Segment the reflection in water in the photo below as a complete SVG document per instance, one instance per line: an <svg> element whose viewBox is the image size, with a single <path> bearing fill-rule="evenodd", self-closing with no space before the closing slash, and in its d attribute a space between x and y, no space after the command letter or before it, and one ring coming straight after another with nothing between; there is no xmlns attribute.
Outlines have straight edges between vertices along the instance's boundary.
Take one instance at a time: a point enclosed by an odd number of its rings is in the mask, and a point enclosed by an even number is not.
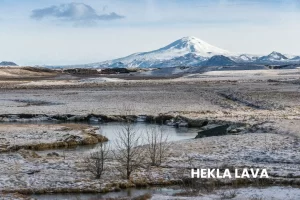
<svg viewBox="0 0 300 200"><path fill-rule="evenodd" d="M152 129L157 129L161 130L164 134L168 136L168 141L176 141L195 138L196 134L197 135L198 130L199 129L182 127L178 128L173 127L164 125L151 124L143 123L137 123L133 124L134 131L141 135L142 139L146 140L146 136L147 132L148 131ZM109 143L112 148L114 147L114 143L118 138L118 132L120 132L123 128L123 127L122 123L107 123L99 126L99 133L104 135L109 139Z"/></svg>
<svg viewBox="0 0 300 200"><path fill-rule="evenodd" d="M195 138L199 129L195 128L180 127L178 128L170 126L138 122L133 124L134 130L140 134L142 139L146 142L146 135L148 130L155 128L162 130L164 134L168 135L168 141L177 141ZM104 135L109 139L108 143L111 150L114 150L115 142L118 138L118 134L124 127L122 123L118 122L110 122L108 123L104 123L98 124L100 123L89 124L95 127L99 128L98 133ZM78 153L89 151L95 148L99 145L80 145L73 148L49 150L40 151L40 154L45 154L50 153L54 151L58 153L62 153L75 151Z"/></svg>
<svg viewBox="0 0 300 200"><path fill-rule="evenodd" d="M112 192L105 194L58 194L38 195L32 195L31 197L35 198L38 200L52 200L56 199L63 200L78 200L76 199L85 200L93 200L113 198L118 199L116 198L135 197L149 193L153 195L154 194L173 195L177 193L182 191L178 188L174 187L170 188L161 188L151 187L153 188L139 189L133 188L125 189L119 192Z"/></svg>

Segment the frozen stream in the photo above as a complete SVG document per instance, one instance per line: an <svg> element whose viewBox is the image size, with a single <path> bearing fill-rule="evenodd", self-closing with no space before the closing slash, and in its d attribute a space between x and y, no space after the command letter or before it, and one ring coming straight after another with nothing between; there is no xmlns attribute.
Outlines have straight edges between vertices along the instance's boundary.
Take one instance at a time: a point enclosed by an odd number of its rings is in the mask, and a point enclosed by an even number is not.
<svg viewBox="0 0 300 200"><path fill-rule="evenodd" d="M153 124L141 123L136 123L134 124L133 125L133 130L139 134L141 135L142 141L143 139L145 144L146 143L147 135L147 131L151 131L151 130L155 129L159 131L161 130L165 136L166 135L168 137L168 141L176 141L195 138L199 130L195 128L191 128L181 127L178 128L170 126ZM108 138L110 142L109 143L112 147L113 149L114 144L118 137L119 132L123 130L123 125L120 123L108 123L98 126L100 127L99 132L99 133L104 135Z"/></svg>
<svg viewBox="0 0 300 200"><path fill-rule="evenodd" d="M147 131L154 129L163 131L161 132L168 137L168 141L176 141L190 139L195 138L199 129L195 128L191 128L181 127L178 128L170 126L154 124L149 124L141 122L137 122L132 125L134 131L141 135L141 139L144 140L143 144L147 144L146 140L147 138ZM109 123L97 124L93 124L93 126L98 127L99 127L99 129L98 133L103 135L107 137L109 140L108 145L109 143L110 149L114 149L115 143L118 137L119 132L125 127L121 124L123 123L115 122L111 122ZM92 150L97 147L97 145L86 145L82 146L77 146L76 148L62 149L55 149L38 152L41 153L47 153L55 151L55 152L66 151L78 151L76 152Z"/></svg>
<svg viewBox="0 0 300 200"><path fill-rule="evenodd" d="M100 199L115 198L134 197L148 193L154 195L152 194L172 195L177 192L180 192L180 190L176 188L164 188L150 187L152 188L141 189L131 188L123 190L119 192L112 192L105 194L58 194L36 195L31 196L39 200L53 200L57 199L62 200L78 200L76 199L85 200ZM147 131L155 129L163 131L168 137L168 141L176 141L195 138L199 129L195 128L190 128L180 127L178 128L164 125L150 124L139 122L133 124L133 130L140 134L142 139L146 140ZM116 122L110 122L112 123L96 124L92 125L99 128L99 134L105 135L109 139L108 143L113 150L115 143L118 137L118 134L124 126L120 123ZM55 149L43 151L39 151L39 154L46 154L50 152L56 152L60 153L63 151L71 151L82 152L89 151L97 147L97 145L86 145L84 146L79 146L73 149Z"/></svg>
<svg viewBox="0 0 300 200"><path fill-rule="evenodd" d="M119 192L112 192L104 194L57 194L37 195L32 195L35 199L40 200L79 200L77 199L84 200L93 200L114 198L114 199L130 197L133 198L138 196L148 194L154 195L152 194L169 195L171 196L176 193L181 192L181 190L175 187L168 188L164 188L152 187L151 188L141 189L131 188L122 190Z"/></svg>

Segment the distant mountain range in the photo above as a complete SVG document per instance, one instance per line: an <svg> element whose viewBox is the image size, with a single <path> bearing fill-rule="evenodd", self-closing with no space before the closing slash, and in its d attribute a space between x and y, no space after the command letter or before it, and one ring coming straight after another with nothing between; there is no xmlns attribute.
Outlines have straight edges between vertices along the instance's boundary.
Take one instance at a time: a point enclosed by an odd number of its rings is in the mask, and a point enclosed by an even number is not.
<svg viewBox="0 0 300 200"><path fill-rule="evenodd" d="M0 66L17 66L17 64L13 62L7 61L2 61L1 63L0 61Z"/></svg>
<svg viewBox="0 0 300 200"><path fill-rule="evenodd" d="M66 66L62 66L69 68L81 67L88 68L159 68L163 68L181 66L189 66L193 67L200 66L227 66L243 64L254 64L269 65L284 64L288 63L293 64L300 64L300 56L293 56L285 55L275 51L265 56L246 54L236 54L209 44L195 37L184 37L162 48L148 52L136 53L125 57L107 61L89 64Z"/></svg>
<svg viewBox="0 0 300 200"><path fill-rule="evenodd" d="M248 66L253 66L258 65L262 66L267 65L285 65L300 64L300 56L294 56L282 54L274 51L268 55L263 56L259 55L243 54L232 53L226 50L211 45L206 42L192 36L182 38L166 46L156 50L148 52L137 53L121 58L95 63L78 65L60 66L45 66L51 68L165 68L182 66L187 67L200 67L223 66L233 66L242 65L243 67ZM16 66L16 64L12 62L1 62L0 66Z"/></svg>

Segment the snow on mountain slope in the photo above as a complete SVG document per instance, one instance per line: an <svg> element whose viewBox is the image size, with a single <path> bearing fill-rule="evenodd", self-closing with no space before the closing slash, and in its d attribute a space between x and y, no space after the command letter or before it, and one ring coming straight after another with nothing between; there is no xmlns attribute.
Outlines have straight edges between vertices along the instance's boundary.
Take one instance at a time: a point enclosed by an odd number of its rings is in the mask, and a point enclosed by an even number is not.
<svg viewBox="0 0 300 200"><path fill-rule="evenodd" d="M300 56L296 56L290 59L288 60L293 61L300 61Z"/></svg>
<svg viewBox="0 0 300 200"><path fill-rule="evenodd" d="M225 66L237 64L238 65L259 64L257 65L294 63L299 63L300 61L299 57L279 53L274 51L270 54L265 56L259 55L241 53L231 53L228 51L214 46L193 36L188 37L184 37L162 48L152 51L132 54L126 57L101 62L82 65L62 66L53 66L53 68L125 68L164 68L182 66L195 67L193 66L202 67L207 65L210 66Z"/></svg>
<svg viewBox="0 0 300 200"><path fill-rule="evenodd" d="M246 54L240 54L242 55L235 56L231 56L230 59L232 59L234 61L239 63L240 62L252 62L257 60L260 56L256 55Z"/></svg>
<svg viewBox="0 0 300 200"><path fill-rule="evenodd" d="M229 54L229 52L225 50L213 46L197 38L192 36L193 37L185 37L174 42L160 49L147 53L142 54L142 55L155 56L155 58L162 59L168 59L171 57L176 57L185 55L189 53L193 53L201 57L211 57L215 55L225 55Z"/></svg>
<svg viewBox="0 0 300 200"><path fill-rule="evenodd" d="M142 67L146 68L153 67L159 67L165 65L183 65L187 64L189 65L198 63L204 61L213 56L218 55L230 55L229 51L221 49L217 47L211 45L195 37L191 36L192 37L185 37L178 40L162 48L153 51L140 53L136 53L126 57L109 61L102 62L98 63L88 64L87 66L95 67L99 67L103 66L110 67L116 63L123 64L129 67ZM190 58L191 60L187 59Z"/></svg>
<svg viewBox="0 0 300 200"><path fill-rule="evenodd" d="M258 59L258 61L264 62L268 61L266 62L272 61L270 62L277 61L284 61L289 59L284 55L278 52L273 51L272 53L266 56L264 56Z"/></svg>

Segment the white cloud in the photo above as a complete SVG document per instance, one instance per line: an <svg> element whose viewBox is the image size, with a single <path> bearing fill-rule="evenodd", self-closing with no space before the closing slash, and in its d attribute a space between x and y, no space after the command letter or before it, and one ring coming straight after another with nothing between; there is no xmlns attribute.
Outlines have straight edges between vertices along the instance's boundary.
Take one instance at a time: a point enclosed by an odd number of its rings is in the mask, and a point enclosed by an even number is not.
<svg viewBox="0 0 300 200"><path fill-rule="evenodd" d="M75 25L80 25L80 24L84 25L89 24L87 25L94 24L100 20L108 21L111 20L115 20L124 18L124 16L118 14L114 12L113 12L106 14L97 14L96 10L90 6L83 3L70 3L68 4L62 4L57 6L53 6L45 8L40 9L36 9L32 11L31 18L34 19L39 20L47 18L52 18L64 21L68 21L75 22Z"/></svg>

